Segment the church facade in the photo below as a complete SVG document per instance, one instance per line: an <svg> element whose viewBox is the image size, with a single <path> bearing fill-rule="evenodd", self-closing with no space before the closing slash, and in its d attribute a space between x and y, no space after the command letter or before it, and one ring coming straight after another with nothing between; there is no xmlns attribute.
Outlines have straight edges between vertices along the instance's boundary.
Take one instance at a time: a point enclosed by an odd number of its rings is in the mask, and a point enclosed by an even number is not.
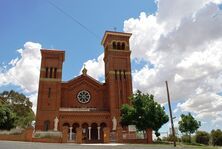
<svg viewBox="0 0 222 149"><path fill-rule="evenodd" d="M104 136L103 131L105 128L109 128L111 132L115 132L117 127L121 127L120 120L120 109L122 104L129 104L129 100L128 97L132 95L131 59L130 58L131 53L129 43L130 33L106 31L101 42L104 48L105 77L105 83L102 83L96 80L87 74L87 68L82 69L82 74L68 81L62 81L62 69L65 58L65 51L41 49L41 56L42 54L39 86L37 108L35 131L62 131L63 126L68 126L70 134L76 134L78 128L82 128L83 140L91 140L103 142Z"/></svg>

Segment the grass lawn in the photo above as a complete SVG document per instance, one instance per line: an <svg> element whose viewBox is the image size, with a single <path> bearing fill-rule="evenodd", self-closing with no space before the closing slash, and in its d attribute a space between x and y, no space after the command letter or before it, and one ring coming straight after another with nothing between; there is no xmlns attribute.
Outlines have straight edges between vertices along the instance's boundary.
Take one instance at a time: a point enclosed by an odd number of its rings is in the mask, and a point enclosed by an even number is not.
<svg viewBox="0 0 222 149"><path fill-rule="evenodd" d="M178 147L181 147L195 149L222 149L222 147L216 147L203 145L199 146L195 145L178 145Z"/></svg>
<svg viewBox="0 0 222 149"><path fill-rule="evenodd" d="M180 143L177 143L177 144L176 148L183 149L222 149L222 145L221 147L217 147L202 145L188 145ZM151 148L154 149L158 149L156 148L161 149L171 149L175 148L173 146L173 144L140 144L142 145L136 144L138 145L134 144L136 146L147 146L147 149Z"/></svg>

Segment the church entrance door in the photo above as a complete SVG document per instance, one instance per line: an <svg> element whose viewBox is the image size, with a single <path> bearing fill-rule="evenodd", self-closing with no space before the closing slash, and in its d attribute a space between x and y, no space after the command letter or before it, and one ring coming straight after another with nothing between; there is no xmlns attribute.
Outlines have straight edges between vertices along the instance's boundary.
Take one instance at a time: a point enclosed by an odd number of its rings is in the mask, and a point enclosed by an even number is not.
<svg viewBox="0 0 222 149"><path fill-rule="evenodd" d="M91 139L94 141L98 140L98 130L97 129L98 125L96 123L92 123L91 128Z"/></svg>

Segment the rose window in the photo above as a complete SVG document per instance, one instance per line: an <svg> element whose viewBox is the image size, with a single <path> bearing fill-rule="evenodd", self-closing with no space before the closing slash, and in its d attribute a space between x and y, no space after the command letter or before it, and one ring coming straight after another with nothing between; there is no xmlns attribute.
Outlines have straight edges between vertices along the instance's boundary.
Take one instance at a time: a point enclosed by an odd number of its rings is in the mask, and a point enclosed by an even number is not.
<svg viewBox="0 0 222 149"><path fill-rule="evenodd" d="M84 90L83 90L79 92L77 96L78 101L81 103L88 103L90 100L90 93L88 91Z"/></svg>

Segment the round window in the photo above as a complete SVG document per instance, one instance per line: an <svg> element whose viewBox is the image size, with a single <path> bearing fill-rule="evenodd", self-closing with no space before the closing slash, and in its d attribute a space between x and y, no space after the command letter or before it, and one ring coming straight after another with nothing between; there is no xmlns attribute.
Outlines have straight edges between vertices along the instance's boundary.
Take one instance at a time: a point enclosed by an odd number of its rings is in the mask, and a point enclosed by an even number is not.
<svg viewBox="0 0 222 149"><path fill-rule="evenodd" d="M88 91L84 90L83 90L79 92L77 96L78 101L81 103L88 103L90 100L90 93Z"/></svg>

